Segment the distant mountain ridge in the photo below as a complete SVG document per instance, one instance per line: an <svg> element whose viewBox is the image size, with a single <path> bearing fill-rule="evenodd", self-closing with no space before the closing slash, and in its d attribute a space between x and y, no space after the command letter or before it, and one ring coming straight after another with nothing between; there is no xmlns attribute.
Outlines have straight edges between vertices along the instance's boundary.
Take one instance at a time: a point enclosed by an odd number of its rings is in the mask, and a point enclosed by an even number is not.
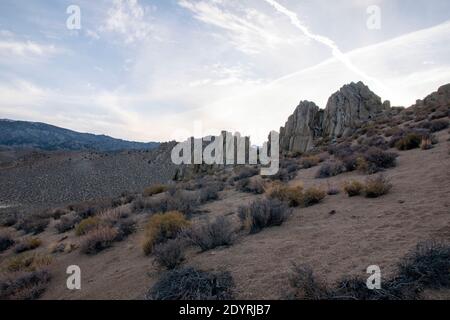
<svg viewBox="0 0 450 320"><path fill-rule="evenodd" d="M146 143L129 141L114 138L104 135L98 135L86 133L82 133L39 122L18 121L6 119L0 119L0 146L12 148L31 148L49 151L64 150L74 151L83 150L108 151L155 149L159 146L159 142L150 142Z"/></svg>

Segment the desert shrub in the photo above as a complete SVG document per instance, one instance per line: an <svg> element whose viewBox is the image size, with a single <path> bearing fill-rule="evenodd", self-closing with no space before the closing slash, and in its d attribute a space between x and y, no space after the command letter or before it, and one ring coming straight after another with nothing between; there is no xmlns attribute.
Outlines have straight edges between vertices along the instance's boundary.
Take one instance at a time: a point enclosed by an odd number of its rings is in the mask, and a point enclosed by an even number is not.
<svg viewBox="0 0 450 320"><path fill-rule="evenodd" d="M357 161L357 168L367 173L372 174L381 171L385 169L391 168L396 166L396 159L398 155L395 153L382 150L378 148L372 147L364 153L362 157L365 161L364 165L362 160Z"/></svg>
<svg viewBox="0 0 450 320"><path fill-rule="evenodd" d="M201 248L202 251L206 251L217 247L224 246L230 246L233 242L234 232L231 221L223 216L216 218L213 222L209 222L194 226L187 230L186 229L185 235L189 242L190 243Z"/></svg>
<svg viewBox="0 0 450 320"><path fill-rule="evenodd" d="M136 197L135 194L125 192L120 195L122 196L112 199L111 203L112 207L116 207L132 203Z"/></svg>
<svg viewBox="0 0 450 320"><path fill-rule="evenodd" d="M343 165L346 171L349 172L356 170L357 168L358 162L357 164L358 155L356 154L352 154L346 156L341 159Z"/></svg>
<svg viewBox="0 0 450 320"><path fill-rule="evenodd" d="M168 198L165 194L161 197L152 197L148 198L138 197L131 203L131 207L133 211L141 211L145 210L150 212L151 213L163 212L167 211L167 204Z"/></svg>
<svg viewBox="0 0 450 320"><path fill-rule="evenodd" d="M285 182L289 181L295 178L297 173L296 171L290 172L285 168L280 168L276 174L267 177L270 179L274 181L277 180L284 182Z"/></svg>
<svg viewBox="0 0 450 320"><path fill-rule="evenodd" d="M264 182L261 177L257 177L255 178L249 178L243 179L237 182L236 187L237 190L241 192L257 194L263 194L265 190L264 183Z"/></svg>
<svg viewBox="0 0 450 320"><path fill-rule="evenodd" d="M315 187L311 187L311 188L306 189L303 195L302 201L302 205L306 207L311 206L320 202L325 198L326 194L326 192L319 188Z"/></svg>
<svg viewBox="0 0 450 320"><path fill-rule="evenodd" d="M116 238L116 241L121 241L131 234L135 232L136 230L136 225L135 221L129 218L124 218L126 219L121 219L116 221L113 225L117 230L118 234Z"/></svg>
<svg viewBox="0 0 450 320"><path fill-rule="evenodd" d="M253 167L249 167L245 166L246 167L240 167L238 171L233 177L232 179L235 181L241 180L243 179L252 177L258 174L259 174L259 170L257 168Z"/></svg>
<svg viewBox="0 0 450 320"><path fill-rule="evenodd" d="M341 161L335 162L330 161L322 164L316 175L316 178L326 178L336 176L340 174L344 171L344 167Z"/></svg>
<svg viewBox="0 0 450 320"><path fill-rule="evenodd" d="M148 300L229 300L233 299L233 292L234 284L230 273L226 272L207 272L195 269L191 267L176 269L170 271L163 275L147 293L145 297Z"/></svg>
<svg viewBox="0 0 450 320"><path fill-rule="evenodd" d="M15 242L10 234L5 232L1 232L0 235L0 253L8 249L12 246L13 246Z"/></svg>
<svg viewBox="0 0 450 320"><path fill-rule="evenodd" d="M433 142L431 138L422 138L421 144L420 147L422 150L428 150L433 148Z"/></svg>
<svg viewBox="0 0 450 320"><path fill-rule="evenodd" d="M364 188L364 190L366 197L370 198L374 198L379 197L388 193L392 187L392 186L388 180L382 175L378 175L377 177L371 177L367 179Z"/></svg>
<svg viewBox="0 0 450 320"><path fill-rule="evenodd" d="M53 210L50 213L51 217L56 220L60 219L60 217L65 215L71 212L68 209L64 208L58 208Z"/></svg>
<svg viewBox="0 0 450 320"><path fill-rule="evenodd" d="M160 184L156 184L144 189L143 194L145 197L149 197L155 195L155 194L159 194L167 191L168 187L166 185Z"/></svg>
<svg viewBox="0 0 450 320"><path fill-rule="evenodd" d="M155 245L165 242L170 239L174 239L180 234L182 230L190 225L189 221L185 217L181 212L174 211L161 214L157 214L152 216L149 220L145 227L145 237L143 245L143 250L146 255L151 253Z"/></svg>
<svg viewBox="0 0 450 320"><path fill-rule="evenodd" d="M400 139L395 143L395 147L399 150L409 150L417 148L419 148L422 140L422 138L419 134L415 133L408 133L407 135Z"/></svg>
<svg viewBox="0 0 450 320"><path fill-rule="evenodd" d="M436 132L444 130L448 128L449 126L449 121L446 119L437 119L439 120L427 121L423 122L417 127L422 128L429 129L431 133L432 132Z"/></svg>
<svg viewBox="0 0 450 320"><path fill-rule="evenodd" d="M289 282L292 289L292 293L289 293L288 298L292 299L303 300L321 300L328 299L329 294L327 289L325 285L317 280L313 273L312 269L308 266L304 265L300 265L294 264L292 267L291 273L289 276Z"/></svg>
<svg viewBox="0 0 450 320"><path fill-rule="evenodd" d="M172 196L167 198L167 211L178 211L185 214L186 216L190 216L196 212L197 208L200 203L200 198L198 193L194 192L188 192L180 190Z"/></svg>
<svg viewBox="0 0 450 320"><path fill-rule="evenodd" d="M179 239L172 239L162 243L158 244L154 246L153 250L153 254L157 263L161 266L169 270L173 269L177 267L184 261L185 257L184 250L185 252L185 246L184 242Z"/></svg>
<svg viewBox="0 0 450 320"><path fill-rule="evenodd" d="M31 254L23 253L25 254L20 254L13 257L7 260L5 264L6 266L6 271L11 272L20 272L24 271L29 272L38 270L44 268L48 266L52 263L52 258L51 256L35 254Z"/></svg>
<svg viewBox="0 0 450 320"><path fill-rule="evenodd" d="M81 236L98 227L100 223L100 219L97 217L90 217L83 220L77 225L75 229L75 233L77 236Z"/></svg>
<svg viewBox="0 0 450 320"><path fill-rule="evenodd" d="M116 228L104 226L105 227L100 227L92 230L86 234L82 240L81 247L81 251L86 254L95 254L107 248L111 247L114 241L116 241L117 237L119 233Z"/></svg>
<svg viewBox="0 0 450 320"><path fill-rule="evenodd" d="M21 217L15 226L16 229L24 231L27 234L31 234L36 235L41 233L44 232L48 225L50 221L50 218L46 217L42 217L38 215L32 215L28 217Z"/></svg>
<svg viewBox="0 0 450 320"><path fill-rule="evenodd" d="M207 187L201 189L197 191L198 197L200 203L205 203L210 201L214 201L219 199L219 193L218 195L219 189L213 186L205 186Z"/></svg>
<svg viewBox="0 0 450 320"><path fill-rule="evenodd" d="M340 192L339 188L328 183L327 190L327 195L336 195L340 193Z"/></svg>
<svg viewBox="0 0 450 320"><path fill-rule="evenodd" d="M42 242L39 238L31 237L23 240L19 243L16 245L14 249L15 253L21 253L27 251L33 250L39 247L42 243Z"/></svg>
<svg viewBox="0 0 450 320"><path fill-rule="evenodd" d="M364 184L358 181L354 180L350 181L345 182L343 188L345 193L350 197L357 196L361 194L364 189Z"/></svg>
<svg viewBox="0 0 450 320"><path fill-rule="evenodd" d="M60 233L63 233L71 230L75 228L75 227L82 219L79 215L74 212L72 212L68 214L61 217L60 219L55 225L56 230Z"/></svg>
<svg viewBox="0 0 450 320"><path fill-rule="evenodd" d="M281 225L288 218L291 213L291 211L286 204L278 200L270 199L265 199L263 200L258 200L247 206L243 206L238 209L238 214L240 219L243 223L245 228L252 234L260 232L263 228Z"/></svg>
<svg viewBox="0 0 450 320"><path fill-rule="evenodd" d="M18 222L18 214L15 212L5 212L0 215L0 226L5 227L10 227L14 225Z"/></svg>
<svg viewBox="0 0 450 320"><path fill-rule="evenodd" d="M0 279L0 300L29 300L38 299L46 289L51 277L50 273L46 270L41 270L25 273L16 273L5 276Z"/></svg>
<svg viewBox="0 0 450 320"><path fill-rule="evenodd" d="M290 207L296 207L302 204L303 200L303 189L302 185L293 187L286 186L279 183L273 185L268 191L267 196L272 199L276 199L283 202L287 202Z"/></svg>
<svg viewBox="0 0 450 320"><path fill-rule="evenodd" d="M408 254L399 264L399 273L396 279L397 282L406 283L414 283L417 288L421 291L426 288L435 289L450 288L450 246L434 242L424 242L418 244L415 250Z"/></svg>
<svg viewBox="0 0 450 320"><path fill-rule="evenodd" d="M321 159L317 156L309 156L307 157L303 157L301 160L301 164L303 168L307 169L318 165Z"/></svg>
<svg viewBox="0 0 450 320"><path fill-rule="evenodd" d="M366 139L362 139L361 144L370 147L376 147L385 150L389 148L389 145L387 141L382 136L378 135L373 135L375 136L364 138Z"/></svg>

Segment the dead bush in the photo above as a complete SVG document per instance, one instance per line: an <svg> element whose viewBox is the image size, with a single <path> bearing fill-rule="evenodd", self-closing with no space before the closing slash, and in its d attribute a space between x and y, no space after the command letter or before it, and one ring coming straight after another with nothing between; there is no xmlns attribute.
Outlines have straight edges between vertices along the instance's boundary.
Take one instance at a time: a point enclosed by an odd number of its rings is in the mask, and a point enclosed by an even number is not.
<svg viewBox="0 0 450 320"><path fill-rule="evenodd" d="M31 300L38 299L45 291L52 275L46 270L39 270L41 271L25 272L19 272L3 276L0 280L0 300Z"/></svg>
<svg viewBox="0 0 450 320"><path fill-rule="evenodd" d="M13 246L15 242L10 234L6 232L1 232L0 235L0 253L7 250L8 249L12 246Z"/></svg>
<svg viewBox="0 0 450 320"><path fill-rule="evenodd" d="M178 239L171 239L165 242L155 245L153 249L153 253L155 260L160 266L165 268L171 270L177 267L184 261L185 257L185 244L182 240Z"/></svg>
<svg viewBox="0 0 450 320"><path fill-rule="evenodd" d="M309 157L305 157L301 158L301 162L302 168L307 169L318 165L321 161L321 159L317 156L307 156Z"/></svg>
<svg viewBox="0 0 450 320"><path fill-rule="evenodd" d="M314 275L312 270L309 266L305 265L300 265L294 264L292 267L291 273L289 277L289 281L292 289L292 292L289 293L287 298L291 299L302 300L323 300L328 299L329 294L328 290L324 284L318 281Z"/></svg>
<svg viewBox="0 0 450 320"><path fill-rule="evenodd" d="M344 167L341 161L329 161L322 164L316 175L316 178L327 178L339 175L340 174L344 171Z"/></svg>
<svg viewBox="0 0 450 320"><path fill-rule="evenodd" d="M345 182L343 188L346 194L350 197L357 196L361 194L363 192L364 188L364 184L358 181L354 180L350 181Z"/></svg>
<svg viewBox="0 0 450 320"><path fill-rule="evenodd" d="M258 174L259 174L259 170L257 169L258 168L245 166L246 167L240 167L237 171L237 172L233 177L232 179L235 181L238 181L243 179L252 177Z"/></svg>
<svg viewBox="0 0 450 320"><path fill-rule="evenodd" d="M395 147L399 150L409 150L417 148L419 148L422 140L422 136L416 133L408 133L407 135L401 138L395 143Z"/></svg>
<svg viewBox="0 0 450 320"><path fill-rule="evenodd" d="M174 211L161 214L157 214L152 216L149 220L145 227L145 236L143 244L143 250L146 255L151 253L155 245L165 242L170 239L174 239L181 233L183 229L187 228L190 224L189 222L181 212Z"/></svg>
<svg viewBox="0 0 450 320"><path fill-rule="evenodd" d="M396 159L398 156L396 153L385 151L378 148L372 147L363 154L362 157L363 160L357 160L357 166L360 170L370 174L376 173L381 171L385 169L391 168L396 166Z"/></svg>
<svg viewBox="0 0 450 320"><path fill-rule="evenodd" d="M217 218L212 222L206 221L208 222L193 226L185 232L185 236L189 243L196 246L200 247L201 250L204 251L210 250L222 246L230 246L233 242L234 236L234 232L232 224L230 220L222 216Z"/></svg>
<svg viewBox="0 0 450 320"><path fill-rule="evenodd" d="M145 297L148 300L229 300L233 299L234 282L229 272L207 272L195 269L191 267L185 267L172 270L163 275L147 293Z"/></svg>
<svg viewBox="0 0 450 320"><path fill-rule="evenodd" d="M30 251L35 249L39 247L42 243L42 242L39 238L33 237L28 238L24 239L17 244L14 249L15 253L21 253L26 251Z"/></svg>
<svg viewBox="0 0 450 320"><path fill-rule="evenodd" d="M81 247L81 251L86 254L95 254L107 248L111 247L114 241L116 241L117 237L119 233L117 229L112 227L108 227L104 226L105 227L100 227L92 230L86 234L82 240Z"/></svg>
<svg viewBox="0 0 450 320"><path fill-rule="evenodd" d="M236 186L236 190L240 191L240 192L256 194L263 194L265 191L265 185L263 179L260 177L252 177L254 178L249 178L243 179L237 182Z"/></svg>
<svg viewBox="0 0 450 320"><path fill-rule="evenodd" d="M376 198L386 194L391 190L392 186L388 180L387 179L387 178L382 175L379 175L375 177L369 177L366 181L364 188L364 190L366 197L371 198Z"/></svg>
<svg viewBox="0 0 450 320"><path fill-rule="evenodd" d="M243 206L238 209L238 214L245 228L252 234L260 232L263 228L281 225L288 218L291 213L291 211L286 204L278 200L270 199L265 199L263 200L258 200L247 206Z"/></svg>
<svg viewBox="0 0 450 320"><path fill-rule="evenodd" d="M31 234L36 235L41 233L44 232L48 225L50 221L50 217L45 217L38 215L34 215L34 214L29 216L20 218L15 226L16 230L21 230L23 231L27 234Z"/></svg>
<svg viewBox="0 0 450 320"><path fill-rule="evenodd" d="M308 207L319 203L325 198L326 194L327 193L320 188L315 187L311 187L311 188L306 189L303 195L302 202L303 207Z"/></svg>
<svg viewBox="0 0 450 320"><path fill-rule="evenodd" d="M268 190L267 195L270 199L276 199L280 201L285 202L291 207L297 207L303 203L303 186L302 185L291 187L287 186L280 183L273 184Z"/></svg>
<svg viewBox="0 0 450 320"><path fill-rule="evenodd" d="M161 184L156 184L144 189L143 194L143 196L148 197L150 197L156 194L159 194L167 191L168 189L169 188L165 185Z"/></svg>
<svg viewBox="0 0 450 320"><path fill-rule="evenodd" d="M74 229L77 224L82 220L80 216L74 212L72 212L68 214L61 217L60 219L55 225L56 230L60 233L64 233L73 229Z"/></svg>

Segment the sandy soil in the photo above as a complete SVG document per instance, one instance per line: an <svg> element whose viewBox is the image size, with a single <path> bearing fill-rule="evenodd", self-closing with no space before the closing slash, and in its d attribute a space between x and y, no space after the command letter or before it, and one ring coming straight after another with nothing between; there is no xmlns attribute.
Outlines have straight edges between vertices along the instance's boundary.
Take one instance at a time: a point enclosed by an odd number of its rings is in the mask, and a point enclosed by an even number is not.
<svg viewBox="0 0 450 320"><path fill-rule="evenodd" d="M292 262L310 264L317 275L330 284L347 274L366 277L366 267L375 264L380 266L384 277L389 277L395 270L396 263L422 240L450 240L450 163L448 131L438 133L440 144L428 151L416 150L399 152L398 166L384 173L392 180L393 188L389 194L377 199L369 199L362 197L349 198L342 193L335 196L327 196L321 204L308 208L296 209L290 219L280 227L269 228L256 235L245 235L241 233L233 246L201 253L193 249L188 252L186 264L209 270L225 269L231 272L236 284L237 297L243 299L278 299L284 297L289 287L288 276ZM152 257L144 257L141 248L142 227L127 240L95 256L87 256L75 251L69 254L59 254L51 266L53 277L49 288L42 299L141 299L147 290L163 272L154 265ZM209 216L226 215L231 216L237 221L236 213L239 206L254 200L256 196L229 191L221 193L221 200L204 205L205 212L199 219ZM293 184L302 183L306 186L331 184L339 186L348 178L365 180L366 176L355 173L348 173L326 180L314 179L318 167L300 171ZM72 264L80 265L82 272L82 290L70 292L66 287L66 267ZM56 234L53 228L49 228L40 238L45 239L44 248L62 237ZM428 292L427 298L450 298L450 292ZM78 241L71 235L66 241L74 242ZM147 216L142 215L137 218L143 223ZM329 213L333 210L337 211L333 216Z"/></svg>

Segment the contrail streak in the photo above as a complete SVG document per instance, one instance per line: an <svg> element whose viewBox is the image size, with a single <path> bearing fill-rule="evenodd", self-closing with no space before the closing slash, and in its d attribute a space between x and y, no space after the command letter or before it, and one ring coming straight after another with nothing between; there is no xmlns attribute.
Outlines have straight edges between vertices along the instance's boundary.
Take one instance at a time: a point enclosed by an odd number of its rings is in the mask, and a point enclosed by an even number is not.
<svg viewBox="0 0 450 320"><path fill-rule="evenodd" d="M297 15L297 14L289 10L274 0L263 0L267 3L275 8L279 12L285 15L290 18L291 23L305 34L309 38L318 42L328 47L332 50L332 55L341 62L349 69L360 76L369 81L371 81L382 88L386 87L378 80L374 78L369 76L355 66L350 60L338 47L334 41L326 37L312 33L300 20Z"/></svg>

